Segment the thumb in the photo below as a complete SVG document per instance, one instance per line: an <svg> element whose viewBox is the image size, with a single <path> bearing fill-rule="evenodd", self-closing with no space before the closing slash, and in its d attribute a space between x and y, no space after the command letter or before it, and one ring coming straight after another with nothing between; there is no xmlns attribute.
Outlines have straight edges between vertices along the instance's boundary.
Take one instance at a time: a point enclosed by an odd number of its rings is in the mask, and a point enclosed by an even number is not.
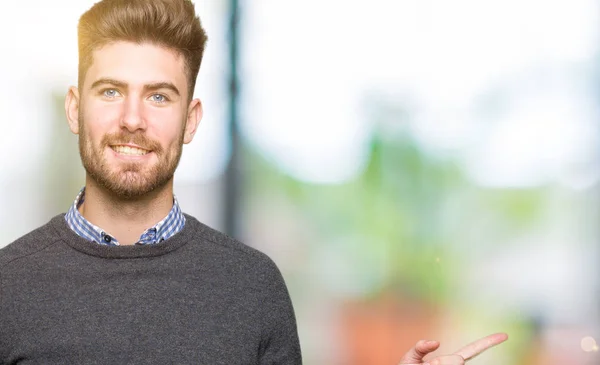
<svg viewBox="0 0 600 365"><path fill-rule="evenodd" d="M436 350L440 346L439 342L435 341L429 341L421 340L404 355L400 361L399 365L404 364L421 364L423 357L432 352Z"/></svg>

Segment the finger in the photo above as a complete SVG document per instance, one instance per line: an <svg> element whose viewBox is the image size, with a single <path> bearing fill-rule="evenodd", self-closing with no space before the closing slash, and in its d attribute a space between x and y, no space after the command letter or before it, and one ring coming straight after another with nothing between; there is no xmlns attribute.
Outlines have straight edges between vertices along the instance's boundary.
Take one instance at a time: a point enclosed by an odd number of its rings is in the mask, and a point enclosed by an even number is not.
<svg viewBox="0 0 600 365"><path fill-rule="evenodd" d="M435 341L429 341L421 340L403 356L399 364L421 364L421 359L429 353L434 351L440 346L439 342Z"/></svg>
<svg viewBox="0 0 600 365"><path fill-rule="evenodd" d="M508 339L508 335L504 333L497 333L483 338L473 342L453 353L460 356L465 360L469 360L486 350L507 340Z"/></svg>
<svg viewBox="0 0 600 365"><path fill-rule="evenodd" d="M461 356L453 354L453 355L440 356L429 360L425 363L422 365L464 365L465 361Z"/></svg>

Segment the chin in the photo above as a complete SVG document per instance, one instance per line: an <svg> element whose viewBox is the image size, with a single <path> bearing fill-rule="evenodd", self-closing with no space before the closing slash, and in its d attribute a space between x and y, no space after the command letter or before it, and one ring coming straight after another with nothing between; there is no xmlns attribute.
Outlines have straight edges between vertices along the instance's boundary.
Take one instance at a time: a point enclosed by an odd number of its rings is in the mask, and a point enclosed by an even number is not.
<svg viewBox="0 0 600 365"><path fill-rule="evenodd" d="M162 190L172 178L172 176L163 176L163 178L155 174L150 173L145 176L140 176L140 173L129 172L121 173L120 178L114 179L111 181L97 181L98 184L102 186L113 195L118 198L128 200L141 198Z"/></svg>

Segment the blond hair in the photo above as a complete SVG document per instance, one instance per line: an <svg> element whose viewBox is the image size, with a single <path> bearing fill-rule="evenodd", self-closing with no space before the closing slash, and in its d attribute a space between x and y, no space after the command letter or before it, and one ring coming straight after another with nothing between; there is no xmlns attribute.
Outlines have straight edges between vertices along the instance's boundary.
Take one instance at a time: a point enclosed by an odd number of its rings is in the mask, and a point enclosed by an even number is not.
<svg viewBox="0 0 600 365"><path fill-rule="evenodd" d="M86 73L93 62L93 51L107 44L118 41L127 41L140 44L146 42L174 50L184 58L188 82L188 94L191 99L202 59L207 38L206 34L195 11L193 3L189 0L102 0L93 6L81 16L78 26L78 40L79 60L78 79L80 90L83 85Z"/></svg>

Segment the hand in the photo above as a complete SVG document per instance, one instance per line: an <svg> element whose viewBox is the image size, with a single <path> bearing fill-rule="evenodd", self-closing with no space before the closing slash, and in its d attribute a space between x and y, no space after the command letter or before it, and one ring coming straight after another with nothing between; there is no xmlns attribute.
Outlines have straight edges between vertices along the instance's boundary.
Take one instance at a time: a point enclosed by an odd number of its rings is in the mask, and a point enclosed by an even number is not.
<svg viewBox="0 0 600 365"><path fill-rule="evenodd" d="M411 349L404 355L400 361L399 365L417 365L421 364L428 365L463 365L468 361L489 348L499 344L507 340L508 338L507 334L502 333L498 333L480 339L469 344L450 355L439 356L426 361L422 360L426 355L436 350L440 344L436 341L427 341L421 340Z"/></svg>

